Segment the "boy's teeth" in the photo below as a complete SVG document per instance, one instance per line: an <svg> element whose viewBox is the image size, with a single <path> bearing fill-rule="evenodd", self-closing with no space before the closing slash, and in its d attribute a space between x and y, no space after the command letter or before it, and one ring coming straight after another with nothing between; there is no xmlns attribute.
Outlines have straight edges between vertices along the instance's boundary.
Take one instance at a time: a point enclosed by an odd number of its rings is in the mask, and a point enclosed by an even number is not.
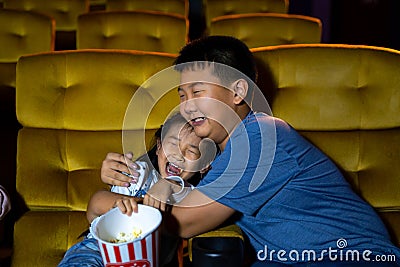
<svg viewBox="0 0 400 267"><path fill-rule="evenodd" d="M196 122L204 120L204 117L197 117L199 118L195 118L194 121Z"/></svg>

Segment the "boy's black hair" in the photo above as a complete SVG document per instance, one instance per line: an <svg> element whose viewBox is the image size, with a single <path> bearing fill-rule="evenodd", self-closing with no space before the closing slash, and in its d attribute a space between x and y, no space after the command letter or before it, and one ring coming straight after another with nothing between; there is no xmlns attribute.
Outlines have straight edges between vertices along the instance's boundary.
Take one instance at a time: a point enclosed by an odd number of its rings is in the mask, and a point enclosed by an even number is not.
<svg viewBox="0 0 400 267"><path fill-rule="evenodd" d="M253 55L245 43L236 38L229 36L219 36L208 36L194 40L182 48L174 63L175 67L178 71L181 71L179 64L200 61L216 62L234 68L247 76L251 81L256 82L257 74L255 61Z"/></svg>

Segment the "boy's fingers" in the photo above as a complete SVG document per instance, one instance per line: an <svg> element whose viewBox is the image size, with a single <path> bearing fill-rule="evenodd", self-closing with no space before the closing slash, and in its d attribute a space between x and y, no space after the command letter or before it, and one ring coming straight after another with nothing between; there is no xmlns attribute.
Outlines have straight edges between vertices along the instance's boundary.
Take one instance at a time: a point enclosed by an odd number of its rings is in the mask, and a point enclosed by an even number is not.
<svg viewBox="0 0 400 267"><path fill-rule="evenodd" d="M160 201L160 210L164 212L166 211L166 203L162 201Z"/></svg>
<svg viewBox="0 0 400 267"><path fill-rule="evenodd" d="M132 160L133 158L133 153L132 152L128 152L125 154L124 155L127 159Z"/></svg>
<svg viewBox="0 0 400 267"><path fill-rule="evenodd" d="M120 173L117 171L113 171L109 174L107 174L103 175L103 182L104 182L111 185L121 186L128 187L132 181L133 179Z"/></svg>

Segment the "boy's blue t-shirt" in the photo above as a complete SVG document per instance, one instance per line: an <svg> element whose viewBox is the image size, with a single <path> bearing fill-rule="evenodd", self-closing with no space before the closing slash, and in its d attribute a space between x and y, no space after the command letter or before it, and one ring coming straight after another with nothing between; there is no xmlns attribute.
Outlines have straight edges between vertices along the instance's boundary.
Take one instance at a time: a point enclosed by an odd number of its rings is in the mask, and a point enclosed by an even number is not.
<svg viewBox="0 0 400 267"><path fill-rule="evenodd" d="M251 112L235 130L230 137L225 149L214 161L211 169L196 188L209 197L239 212L237 224L244 231L258 256L264 260L283 261L307 261L309 257L317 259L327 257L330 250L332 254L357 249L360 254L365 250L370 250L373 254L396 254L400 258L400 250L393 245L383 224L372 207L353 192L350 186L332 161L318 149L298 134L295 130L282 120L260 113ZM278 250L281 254L278 258Z"/></svg>

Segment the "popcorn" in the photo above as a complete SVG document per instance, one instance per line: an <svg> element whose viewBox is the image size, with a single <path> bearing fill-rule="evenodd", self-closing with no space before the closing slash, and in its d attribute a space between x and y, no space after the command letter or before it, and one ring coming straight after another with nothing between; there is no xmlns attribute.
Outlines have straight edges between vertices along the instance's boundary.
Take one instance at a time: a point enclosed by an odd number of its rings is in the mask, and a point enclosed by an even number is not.
<svg viewBox="0 0 400 267"><path fill-rule="evenodd" d="M131 241L137 238L142 234L142 230L136 227L132 230L133 231L127 233L125 232L119 232L115 238L110 240L110 243L122 243L126 242Z"/></svg>

